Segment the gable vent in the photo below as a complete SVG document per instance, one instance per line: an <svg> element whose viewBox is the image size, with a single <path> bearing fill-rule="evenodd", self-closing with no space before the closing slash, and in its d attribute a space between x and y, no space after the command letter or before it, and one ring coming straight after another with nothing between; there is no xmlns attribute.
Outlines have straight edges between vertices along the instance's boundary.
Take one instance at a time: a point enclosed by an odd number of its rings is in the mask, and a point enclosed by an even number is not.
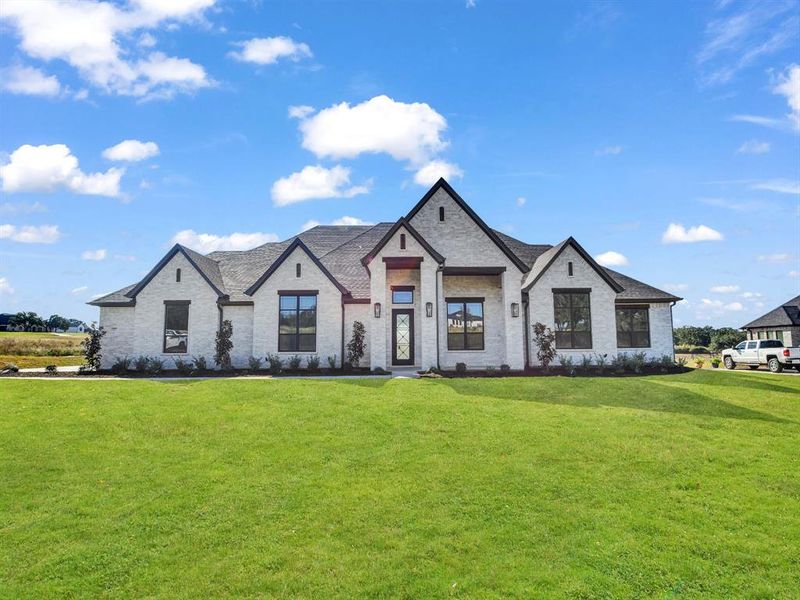
<svg viewBox="0 0 800 600"><path fill-rule="evenodd" d="M443 222L445 219L445 209L442 205L440 208L439 206L439 218L440 222Z"/></svg>

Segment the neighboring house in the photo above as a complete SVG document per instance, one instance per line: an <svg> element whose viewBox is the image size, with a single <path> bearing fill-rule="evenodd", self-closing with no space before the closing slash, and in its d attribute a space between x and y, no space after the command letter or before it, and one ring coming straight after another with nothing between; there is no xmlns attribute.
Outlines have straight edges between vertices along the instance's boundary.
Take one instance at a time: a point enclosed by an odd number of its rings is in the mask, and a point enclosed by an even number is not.
<svg viewBox="0 0 800 600"><path fill-rule="evenodd" d="M233 322L233 365L246 366L249 357L277 354L283 357L318 355L324 366L330 356L340 365L355 321L362 321L367 331L367 351L361 366L387 368L401 366L453 368L459 361L473 367L509 365L514 370L538 363L531 333L532 323L543 322L555 332L558 353L575 356L641 351L654 358L673 354L671 307L679 298L599 265L572 237L554 246L529 244L491 229L443 179L439 180L407 215L397 221L369 226L318 226L281 242L268 243L248 251L219 251L204 255L177 244L141 281L88 303L100 307L100 324L108 332L103 339L103 367L109 367L116 356L203 356L212 359L218 326L224 318Z"/></svg>
<svg viewBox="0 0 800 600"><path fill-rule="evenodd" d="M11 313L0 313L0 331L14 331L13 326L9 326L11 319L16 315Z"/></svg>
<svg viewBox="0 0 800 600"><path fill-rule="evenodd" d="M740 328L747 330L747 339L779 339L786 347L800 346L800 295L790 300Z"/></svg>
<svg viewBox="0 0 800 600"><path fill-rule="evenodd" d="M70 326L66 330L67 333L82 333L88 330L88 326L82 322L71 320Z"/></svg>

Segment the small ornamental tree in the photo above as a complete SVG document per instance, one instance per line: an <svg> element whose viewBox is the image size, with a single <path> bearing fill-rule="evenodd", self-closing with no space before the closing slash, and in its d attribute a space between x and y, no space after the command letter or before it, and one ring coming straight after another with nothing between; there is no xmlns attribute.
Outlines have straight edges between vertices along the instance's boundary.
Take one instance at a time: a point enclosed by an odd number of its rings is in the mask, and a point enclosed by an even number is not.
<svg viewBox="0 0 800 600"><path fill-rule="evenodd" d="M556 350L554 345L555 339L555 335L550 329L540 322L536 322L533 327L534 342L538 348L537 353L537 358L545 370L548 370L549 366L556 357Z"/></svg>
<svg viewBox="0 0 800 600"><path fill-rule="evenodd" d="M353 322L352 336L347 345L347 362L355 367L359 366L359 362L363 357L365 353L365 328L362 322L358 321Z"/></svg>
<svg viewBox="0 0 800 600"><path fill-rule="evenodd" d="M87 336L82 343L84 356L86 367L95 371L100 369L101 363L101 340L106 332L102 327L96 328L93 323L87 332Z"/></svg>
<svg viewBox="0 0 800 600"><path fill-rule="evenodd" d="M231 368L231 363L230 352L233 347L232 339L233 328L230 320L223 320L216 335L215 353L214 358L215 364L223 370L227 370Z"/></svg>

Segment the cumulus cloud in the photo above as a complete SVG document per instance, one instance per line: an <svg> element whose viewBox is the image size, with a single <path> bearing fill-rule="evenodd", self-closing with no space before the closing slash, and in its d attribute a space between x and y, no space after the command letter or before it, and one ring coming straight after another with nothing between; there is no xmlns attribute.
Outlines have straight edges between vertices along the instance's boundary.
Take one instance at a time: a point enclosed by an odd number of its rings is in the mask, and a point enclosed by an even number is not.
<svg viewBox="0 0 800 600"><path fill-rule="evenodd" d="M81 257L83 260L94 261L101 261L106 259L107 255L107 250L103 249L99 249L97 250L87 250L81 253Z"/></svg>
<svg viewBox="0 0 800 600"><path fill-rule="evenodd" d="M739 302L724 303L724 302L717 300L713 300L705 298L701 300L701 306L710 309L715 312L731 311L736 312L743 310L743 305Z"/></svg>
<svg viewBox="0 0 800 600"><path fill-rule="evenodd" d="M0 18L13 25L20 40L19 48L29 56L44 61L63 60L76 69L81 78L105 92L144 98L170 97L177 92L188 92L214 84L203 68L186 59L169 57L149 50L151 44L137 44L135 34L167 25L171 28L181 22L201 21L205 12L216 0L176 0L169 2L150 0L134 0L123 6L109 2L61 2L57 0L4 0Z"/></svg>
<svg viewBox="0 0 800 600"><path fill-rule="evenodd" d="M290 118L303 119L315 111L314 107L306 105L296 105L288 107L288 114Z"/></svg>
<svg viewBox="0 0 800 600"><path fill-rule="evenodd" d="M282 58L296 62L313 56L311 50L307 44L294 41L291 37L279 36L267 38L255 38L242 42L234 43L241 50L229 52L229 56L239 61L261 65L273 64Z"/></svg>
<svg viewBox="0 0 800 600"><path fill-rule="evenodd" d="M356 217L348 216L343 216L330 222L329 225L344 226L362 226L373 225L374 223ZM303 232L323 224L319 220L313 220L306 221L302 226L300 231Z"/></svg>
<svg viewBox="0 0 800 600"><path fill-rule="evenodd" d="M670 223L666 230L662 236L662 242L666 244L675 243L692 243L706 241L720 241L725 238L720 232L704 225L694 226L687 229L681 224Z"/></svg>
<svg viewBox="0 0 800 600"><path fill-rule="evenodd" d="M271 242L279 241L276 234L259 232L247 233L233 233L229 235L218 235L206 233L198 233L191 229L178 231L171 239L169 243L177 243L204 254L216 251L235 251L247 250Z"/></svg>
<svg viewBox="0 0 800 600"><path fill-rule="evenodd" d="M456 164L441 160L432 160L420 168L414 175L414 182L421 185L431 186L440 178L450 179L463 177L463 172Z"/></svg>
<svg viewBox="0 0 800 600"><path fill-rule="evenodd" d="M769 142L754 140L748 140L739 147L737 151L738 153L753 154L763 154L769 152L771 147Z"/></svg>
<svg viewBox="0 0 800 600"><path fill-rule="evenodd" d="M792 64L787 68L783 74L779 75L776 84L773 88L773 92L785 97L790 110L787 117L792 125L795 129L800 129L800 65L796 64Z"/></svg>
<svg viewBox="0 0 800 600"><path fill-rule="evenodd" d="M104 150L102 156L108 160L133 162L147 159L158 155L160 151L158 145L154 142L144 142L134 139L128 139Z"/></svg>
<svg viewBox="0 0 800 600"><path fill-rule="evenodd" d="M606 252L595 256L595 259L600 265L608 267L619 266L625 266L629 264L627 257L620 253L615 251L608 251Z"/></svg>
<svg viewBox="0 0 800 600"><path fill-rule="evenodd" d="M616 155L621 154L623 150L623 146L615 145L613 146L607 146L599 149L595 151L595 156Z"/></svg>
<svg viewBox="0 0 800 600"><path fill-rule="evenodd" d="M121 168L111 168L104 173L85 173L80 169L78 160L66 145L60 144L33 146L26 144L16 149L10 156L8 162L0 167L0 177L3 191L10 193L21 192L50 192L62 189L66 189L78 194L97 195L116 197L120 194L120 180L125 171Z"/></svg>
<svg viewBox="0 0 800 600"><path fill-rule="evenodd" d="M738 292L740 290L740 286L736 285L716 285L718 286L713 286L709 289L712 293L727 294Z"/></svg>
<svg viewBox="0 0 800 600"><path fill-rule="evenodd" d="M19 227L9 224L2 224L0 227L0 239L7 239L15 242L24 243L32 243L51 244L56 242L60 239L61 235L58 225L23 226Z"/></svg>
<svg viewBox="0 0 800 600"><path fill-rule="evenodd" d="M408 161L415 165L421 165L446 148L447 143L442 136L447 127L446 119L426 103L406 103L381 95L356 105L343 102L322 110L311 116L301 120L300 130L303 137L302 146L320 158L330 158L334 159L353 158L365 153L385 153L397 160Z"/></svg>
<svg viewBox="0 0 800 600"><path fill-rule="evenodd" d="M61 85L56 77L47 75L37 68L22 66L13 66L0 71L0 81L3 90L15 94L41 96L57 96L61 90Z"/></svg>
<svg viewBox="0 0 800 600"><path fill-rule="evenodd" d="M11 295L15 293L15 291L6 277L0 277L0 295Z"/></svg>
<svg viewBox="0 0 800 600"><path fill-rule="evenodd" d="M301 170L274 182L271 191L271 198L275 206L283 206L314 199L337 198L347 198L368 192L371 185L370 180L360 185L350 186L350 169L339 165L328 169L319 165L309 165Z"/></svg>

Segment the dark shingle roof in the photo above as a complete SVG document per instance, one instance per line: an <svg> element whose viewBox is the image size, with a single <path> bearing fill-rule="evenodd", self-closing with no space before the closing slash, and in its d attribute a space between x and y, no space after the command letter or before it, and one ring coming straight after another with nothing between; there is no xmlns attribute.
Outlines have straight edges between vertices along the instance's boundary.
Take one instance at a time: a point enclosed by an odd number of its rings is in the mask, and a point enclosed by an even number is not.
<svg viewBox="0 0 800 600"><path fill-rule="evenodd" d="M787 326L800 326L800 295L799 295L751 322L743 326L742 329L764 327Z"/></svg>
<svg viewBox="0 0 800 600"><path fill-rule="evenodd" d="M370 294L369 272L360 260L374 248L392 227L394 223L380 223L375 225L353 226L317 226L283 241L268 243L246 251L218 251L203 255L185 247L181 247L209 281L230 301L252 301L244 292L258 280L292 243L297 237L315 255L336 280L350 292L353 298L368 299ZM537 264L546 265L548 255L557 252L567 240L556 246L545 244L529 244L497 231L493 232L516 257L532 269L526 280L535 274ZM603 270L624 289L617 297L621 300L677 301L679 298L610 269ZM91 301L91 305L134 305L134 300L126 296L138 283Z"/></svg>

